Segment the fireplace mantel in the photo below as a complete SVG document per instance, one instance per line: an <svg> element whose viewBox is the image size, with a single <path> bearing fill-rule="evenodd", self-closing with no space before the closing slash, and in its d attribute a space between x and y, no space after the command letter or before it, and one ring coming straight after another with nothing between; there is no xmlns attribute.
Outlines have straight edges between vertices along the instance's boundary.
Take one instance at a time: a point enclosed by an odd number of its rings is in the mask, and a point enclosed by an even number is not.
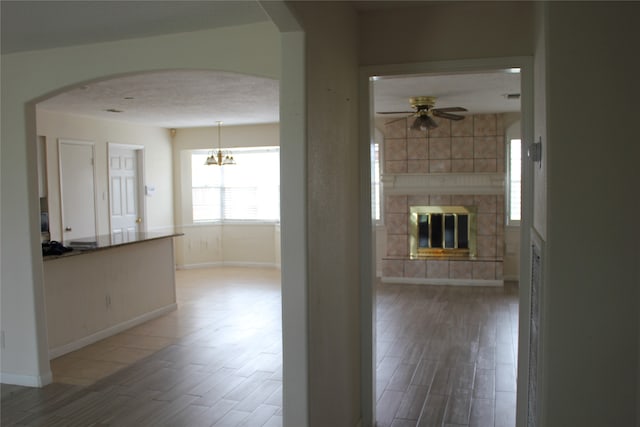
<svg viewBox="0 0 640 427"><path fill-rule="evenodd" d="M421 194L467 194L490 195L503 195L505 190L505 177L504 173L433 173L431 174L386 174L381 176L381 180L385 194L389 195L400 194L420 195Z"/></svg>

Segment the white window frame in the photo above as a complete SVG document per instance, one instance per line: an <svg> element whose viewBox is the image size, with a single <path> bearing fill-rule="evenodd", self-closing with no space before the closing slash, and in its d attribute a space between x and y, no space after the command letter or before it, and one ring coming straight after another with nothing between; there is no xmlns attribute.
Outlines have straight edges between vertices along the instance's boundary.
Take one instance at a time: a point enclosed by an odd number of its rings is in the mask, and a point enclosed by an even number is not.
<svg viewBox="0 0 640 427"><path fill-rule="evenodd" d="M506 188L506 226L519 226L521 221L522 209L522 151L523 146L521 138L512 138L507 141L506 148ZM512 146L514 142L518 142L520 149L520 156L517 168L520 173L517 180L513 180L513 170L514 168L511 156ZM514 195L514 189L513 187L516 182L519 186L519 191L517 191L517 195L519 198L519 207L520 211L517 218L512 218L512 210L513 206L512 199Z"/></svg>
<svg viewBox="0 0 640 427"><path fill-rule="evenodd" d="M381 144L376 142L371 144L370 148L371 170L371 211L374 224L380 223L382 220L382 193L381 170L382 155ZM375 156L377 150L377 160Z"/></svg>
<svg viewBox="0 0 640 427"><path fill-rule="evenodd" d="M193 196L193 189L198 188L208 188L193 185L193 171L191 171L190 176L189 188L192 193L190 211L192 224L197 225L203 225L215 223L229 224L238 223L267 224L276 224L280 222L280 211L279 209L280 197L279 198L280 186L278 182L278 195L277 199L278 209L278 215L276 219L262 218L252 219L254 218L232 219L225 218L225 183L224 168L235 168L239 165L231 165L219 166L215 165L205 166L211 168L221 168L222 175L220 182L220 186L213 186L210 188L218 188L220 201L219 203L220 211L220 215L218 218L194 220L193 209L194 205ZM257 146L252 147L232 149L237 163L241 163L242 153L277 152L279 157L279 147L265 146ZM208 150L190 150L189 159L192 165L194 155L208 155ZM278 181L280 176L279 167L278 169Z"/></svg>

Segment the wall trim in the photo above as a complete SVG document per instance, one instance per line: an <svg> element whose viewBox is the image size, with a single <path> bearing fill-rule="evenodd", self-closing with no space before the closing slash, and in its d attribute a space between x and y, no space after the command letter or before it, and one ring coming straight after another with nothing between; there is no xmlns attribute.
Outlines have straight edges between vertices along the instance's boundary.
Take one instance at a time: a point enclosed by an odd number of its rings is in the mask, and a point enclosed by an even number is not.
<svg viewBox="0 0 640 427"><path fill-rule="evenodd" d="M474 194L483 195L504 194L505 188L505 173L434 173L432 174L386 174L381 177L385 194Z"/></svg>
<svg viewBox="0 0 640 427"><path fill-rule="evenodd" d="M177 303L173 303L121 323L112 326L80 339L49 350L49 360L79 349L138 325L168 313L177 309Z"/></svg>
<svg viewBox="0 0 640 427"><path fill-rule="evenodd" d="M232 267L255 268L273 268L280 269L280 265L276 263L268 263L233 261L215 261L217 262L198 263L190 264L186 264L176 265L176 269L181 270L186 270L206 268L221 267Z"/></svg>
<svg viewBox="0 0 640 427"><path fill-rule="evenodd" d="M37 376L27 375L20 375L0 372L0 383L4 384L8 384L31 387L42 387L52 383L53 380L51 370L45 374Z"/></svg>
<svg viewBox="0 0 640 427"><path fill-rule="evenodd" d="M418 278L396 277L381 277L381 281L384 283L407 284L424 285L453 286L475 286L498 287L504 286L504 280L492 280L470 279L460 279L438 278Z"/></svg>

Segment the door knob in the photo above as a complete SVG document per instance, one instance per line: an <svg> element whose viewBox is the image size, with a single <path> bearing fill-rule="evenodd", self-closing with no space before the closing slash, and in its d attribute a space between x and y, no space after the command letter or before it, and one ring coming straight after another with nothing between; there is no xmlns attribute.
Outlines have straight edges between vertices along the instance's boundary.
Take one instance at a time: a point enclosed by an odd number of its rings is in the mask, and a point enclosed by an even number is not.
<svg viewBox="0 0 640 427"><path fill-rule="evenodd" d="M142 218L140 217L139 216L136 220L136 223L140 223L142 222Z"/></svg>
<svg viewBox="0 0 640 427"><path fill-rule="evenodd" d="M70 227L65 227L65 231L68 232L72 231L72 228Z"/></svg>

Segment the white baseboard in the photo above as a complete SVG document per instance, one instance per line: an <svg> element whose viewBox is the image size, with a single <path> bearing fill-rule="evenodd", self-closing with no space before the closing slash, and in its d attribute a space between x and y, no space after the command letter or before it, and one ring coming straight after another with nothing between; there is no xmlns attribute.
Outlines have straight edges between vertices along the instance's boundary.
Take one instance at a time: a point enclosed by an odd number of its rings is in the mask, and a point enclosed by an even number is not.
<svg viewBox="0 0 640 427"><path fill-rule="evenodd" d="M222 262L209 262L205 263L187 264L182 264L176 265L176 269L181 270L185 270L196 269L205 268L220 267L224 266Z"/></svg>
<svg viewBox="0 0 640 427"><path fill-rule="evenodd" d="M155 318L177 309L177 303L172 303L172 304L165 306L129 320L110 327L72 342L49 350L49 360L79 349L116 334Z"/></svg>
<svg viewBox="0 0 640 427"><path fill-rule="evenodd" d="M8 373L0 372L0 382L4 384L9 384L22 386L35 387L43 387L51 383L52 383L52 375L51 370L43 375L37 376L12 374Z"/></svg>
<svg viewBox="0 0 640 427"><path fill-rule="evenodd" d="M232 267L255 268L275 268L279 269L282 267L278 264L274 263L244 262L238 261L220 261L218 262L214 262L191 264L185 264L175 266L179 270L185 270L205 268L222 267Z"/></svg>
<svg viewBox="0 0 640 427"><path fill-rule="evenodd" d="M247 262L225 261L222 266L231 267L236 267L257 268L276 268L280 267L277 264L273 263L248 262Z"/></svg>
<svg viewBox="0 0 640 427"><path fill-rule="evenodd" d="M384 283L411 284L422 285L458 286L474 286L497 287L504 286L504 280L491 280L469 279L451 279L445 278L441 279L435 278L417 278L395 277L382 277L381 280Z"/></svg>

